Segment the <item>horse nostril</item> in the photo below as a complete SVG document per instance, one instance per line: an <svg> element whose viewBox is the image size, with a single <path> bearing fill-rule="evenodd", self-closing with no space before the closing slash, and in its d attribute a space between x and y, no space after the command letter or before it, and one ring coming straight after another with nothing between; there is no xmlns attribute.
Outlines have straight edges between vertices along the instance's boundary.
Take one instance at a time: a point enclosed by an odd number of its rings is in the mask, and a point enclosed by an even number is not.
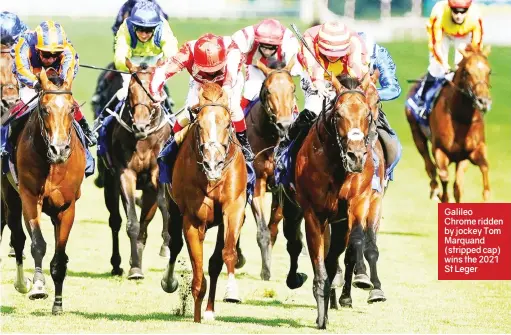
<svg viewBox="0 0 511 335"><path fill-rule="evenodd" d="M50 144L50 149L52 153L52 154L57 155L58 155L58 151L56 147L57 146L51 145Z"/></svg>
<svg viewBox="0 0 511 335"><path fill-rule="evenodd" d="M354 162L358 161L357 160L357 155L355 153L351 152L347 152L347 155L348 159Z"/></svg>
<svg viewBox="0 0 511 335"><path fill-rule="evenodd" d="M208 170L210 170L210 165L207 161L204 161L203 165L204 163L204 168Z"/></svg>
<svg viewBox="0 0 511 335"><path fill-rule="evenodd" d="M66 151L70 150L70 144L66 144L64 148L65 152Z"/></svg>

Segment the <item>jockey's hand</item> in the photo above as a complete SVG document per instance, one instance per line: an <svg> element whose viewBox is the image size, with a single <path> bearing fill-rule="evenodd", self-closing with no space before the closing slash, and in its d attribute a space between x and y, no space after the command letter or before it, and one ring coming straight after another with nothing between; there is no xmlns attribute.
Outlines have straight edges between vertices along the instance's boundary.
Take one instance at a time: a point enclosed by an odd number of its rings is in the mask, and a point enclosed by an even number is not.
<svg viewBox="0 0 511 335"><path fill-rule="evenodd" d="M157 67L152 75L151 74L151 79L149 87L150 94L157 100L161 100L162 101L166 98L166 94L164 94L164 90L163 87L167 78L166 79L165 67Z"/></svg>
<svg viewBox="0 0 511 335"><path fill-rule="evenodd" d="M36 92L38 92L42 90L41 83L38 81L34 83L33 88Z"/></svg>
<svg viewBox="0 0 511 335"><path fill-rule="evenodd" d="M230 105L231 100L233 92L232 94L232 88L229 86L223 86L222 88L227 96L228 97L229 105Z"/></svg>
<svg viewBox="0 0 511 335"><path fill-rule="evenodd" d="M445 74L449 74L451 71L450 65L448 64L444 64L443 66L444 72Z"/></svg>
<svg viewBox="0 0 511 335"><path fill-rule="evenodd" d="M329 98L331 94L331 87L329 87L327 86L327 82L323 80L318 80L314 82L314 85L317 91L318 91L318 95L324 98Z"/></svg>

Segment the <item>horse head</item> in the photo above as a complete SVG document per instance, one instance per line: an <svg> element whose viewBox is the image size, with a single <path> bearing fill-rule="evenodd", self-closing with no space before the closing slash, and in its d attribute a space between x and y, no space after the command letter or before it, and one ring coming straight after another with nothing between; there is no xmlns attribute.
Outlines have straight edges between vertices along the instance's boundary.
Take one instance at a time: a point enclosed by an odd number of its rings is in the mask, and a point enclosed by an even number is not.
<svg viewBox="0 0 511 335"><path fill-rule="evenodd" d="M20 99L20 93L18 81L15 74L12 71L12 65L14 60L11 54L11 48L3 45L1 46L0 69L0 79L1 91L0 95L2 103L2 106L8 109L15 105Z"/></svg>
<svg viewBox="0 0 511 335"><path fill-rule="evenodd" d="M491 47L487 45L484 49L469 44L465 49L459 50L463 57L459 64L453 81L461 90L466 96L472 100L473 106L483 112L490 110L492 101L490 93L490 80L491 68L487 57L491 51Z"/></svg>
<svg viewBox="0 0 511 335"><path fill-rule="evenodd" d="M220 179L224 168L225 167L230 144L232 141L232 123L230 113L228 106L228 96L218 84L214 83L206 83L201 88L199 92L199 104L194 108L194 112L197 113L196 128L196 134L199 148L199 152L202 158L202 165L208 181L216 181Z"/></svg>
<svg viewBox="0 0 511 335"><path fill-rule="evenodd" d="M333 79L333 85L336 89L337 95L335 103L331 113L331 123L334 129L337 142L340 150L341 160L346 171L350 173L358 173L362 172L367 158L370 131L374 123L374 110L377 100L374 96L376 89L372 83L370 75L366 75L361 83L358 79L347 76L342 76L339 81L337 78Z"/></svg>
<svg viewBox="0 0 511 335"><path fill-rule="evenodd" d="M59 80L54 76L50 78L46 70L42 69L39 75L39 79L42 89L39 100L38 117L41 127L41 134L48 146L48 150L47 155L50 162L56 164L65 162L68 158L71 152L71 136L74 113L76 107L71 90L74 69L69 68L66 81Z"/></svg>
<svg viewBox="0 0 511 335"><path fill-rule="evenodd" d="M290 72L296 62L294 56L287 66L282 62L274 61L267 66L259 60L256 66L262 71L266 78L262 85L260 93L262 108L267 115L271 124L276 127L280 140L284 137L289 127L293 121L293 111L295 104L295 94L296 86Z"/></svg>
<svg viewBox="0 0 511 335"><path fill-rule="evenodd" d="M126 57L126 64L132 75L129 87L127 100L129 100L131 121L131 128L136 139L139 140L147 138L154 128L158 126L154 124L161 118L161 105L155 102L149 92L150 78L155 69L163 64L163 61L159 60L155 66L148 66L145 64L135 65Z"/></svg>

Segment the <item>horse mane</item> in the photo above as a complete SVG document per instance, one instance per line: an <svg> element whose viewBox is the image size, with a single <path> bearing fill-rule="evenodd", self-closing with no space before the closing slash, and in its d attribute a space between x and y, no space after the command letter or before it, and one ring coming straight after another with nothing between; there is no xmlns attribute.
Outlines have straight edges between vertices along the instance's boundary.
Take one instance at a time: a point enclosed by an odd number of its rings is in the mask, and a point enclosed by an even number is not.
<svg viewBox="0 0 511 335"><path fill-rule="evenodd" d="M219 85L215 83L204 83L202 87L202 94L201 96L203 99L212 103L216 102L220 102L224 100L224 92L220 85Z"/></svg>
<svg viewBox="0 0 511 335"><path fill-rule="evenodd" d="M346 88L352 90L353 90L360 86L361 84L360 80L358 78L349 76L350 75L344 74L340 74L342 75L337 76L337 78L341 84L342 85Z"/></svg>

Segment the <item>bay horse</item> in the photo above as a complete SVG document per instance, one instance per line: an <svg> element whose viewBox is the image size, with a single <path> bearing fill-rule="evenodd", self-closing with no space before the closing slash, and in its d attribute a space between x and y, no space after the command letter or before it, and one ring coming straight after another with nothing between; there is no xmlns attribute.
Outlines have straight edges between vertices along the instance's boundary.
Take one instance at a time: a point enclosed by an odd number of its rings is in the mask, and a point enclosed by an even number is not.
<svg viewBox="0 0 511 335"><path fill-rule="evenodd" d="M484 124L484 115L491 107L490 84L491 67L487 58L491 50L490 45L482 49L475 46L469 45L464 49L460 50L463 56L454 75L452 82L450 81L442 88L429 116L429 124L431 132L430 139L423 133L413 115L411 110L405 108L407 119L409 123L415 144L425 163L425 167L430 180L430 197L445 202L450 202L447 187L449 179L448 167L452 162L456 163L455 181L453 187L455 201L460 203L463 192L464 174L468 166L469 161L473 164L479 166L483 179L483 201L488 201L490 197L490 190L488 172L487 146L485 141ZM442 191L439 190L437 179L437 170L442 186ZM431 143L431 150L435 164L431 158L428 146L428 139ZM413 95L417 88L418 84L410 90L409 96Z"/></svg>
<svg viewBox="0 0 511 335"><path fill-rule="evenodd" d="M183 233L186 241L193 271L191 290L194 301L194 322L201 322L201 305L207 289L207 284L203 268L203 243L207 229L218 226L217 240L213 254L209 260L209 273L211 284L206 311L204 318L208 320L214 319L214 309L217 281L225 261L227 267L228 279L224 302L240 302L237 285L234 274L238 256L236 246L245 217L245 207L247 199L247 169L240 145L234 134L230 111L228 107L228 96L217 83L207 83L202 86L199 93L199 104L193 108L196 117L179 149L173 170L172 185L166 183L166 192L171 219L169 223L169 229L171 237L170 248L170 260L161 281L162 289L168 293L176 292L179 283L174 275L175 262L183 246Z"/></svg>
<svg viewBox="0 0 511 335"><path fill-rule="evenodd" d="M14 59L11 54L11 47L3 44L1 45L0 64L0 112L1 124L3 125L9 115L8 110L20 100L20 90L18 81L15 74L12 72L12 68L14 61ZM9 257L15 257L14 249L11 242L11 248L9 252ZM0 233L0 239L3 234L3 229L7 224L6 220L1 225L2 229ZM6 219L6 216L2 215L2 220Z"/></svg>
<svg viewBox="0 0 511 335"><path fill-rule="evenodd" d="M55 230L55 252L50 264L50 272L55 285L55 299L52 310L54 315L62 312L62 299L63 283L66 275L68 258L65 251L67 242L75 217L75 205L81 194L81 185L85 175L85 149L73 127L74 112L75 107L71 89L74 69L69 69L66 80L59 86L49 81L46 71L42 68L39 79L42 89L40 94L38 107L32 112L16 141L15 167L17 171L19 184L19 195L15 190L15 185L12 185L2 176L2 193L8 224L12 231L17 267L17 276L15 287L21 294L29 291L30 281L24 278L22 254L25 240L21 224L22 213L27 229L32 240L31 251L35 265L35 271L33 279L33 286L29 293L30 300L47 298L44 275L42 269L42 261L46 251L46 244L41 231L41 213L49 215Z"/></svg>
<svg viewBox="0 0 511 335"><path fill-rule="evenodd" d="M346 268L343 292L339 302L344 306L351 305L351 285L361 288L378 290L380 284L377 277L376 264L378 253L376 246L375 236L381 216L385 164L381 143L373 139L370 132L374 127L378 114L377 102L378 98L377 91L368 73L360 83L356 78L343 77L341 83L335 77L332 82L338 94L332 108L321 112L298 151L296 160L294 204L291 198L284 197L284 233L288 241L287 249L291 259L291 265L286 284L291 288L300 287L306 278L304 274L297 273L298 265L297 261L302 245L299 232L301 219L305 218L305 225L307 244L314 272L313 293L317 303L317 328L326 329L330 292L330 286L337 272L339 257L347 246L345 261ZM363 258L365 253L371 268L371 282L367 276ZM374 192L373 175L379 178L376 187L381 192ZM370 237L366 249L364 243L364 234Z"/></svg>
<svg viewBox="0 0 511 335"><path fill-rule="evenodd" d="M171 128L160 105L153 100L149 93L149 88L150 77L156 67L141 67L133 64L130 60L126 58L126 64L132 75L126 100L126 104L121 108L120 115L114 125L108 129L107 137L108 145L108 152L111 162L110 175L104 179L104 193L105 201L109 214L109 225L111 229L113 242L111 260L112 268L111 275L122 275L124 270L120 267L121 259L119 251L119 233L122 221L119 211L119 199L122 198L122 202L127 218L126 228L130 243L131 255L128 279L144 279L142 268L142 257L147 238L147 229L156 212L157 207L166 208L162 212L164 226L162 236L164 240L162 250L167 247L170 239L167 226L168 221L164 190L159 180L159 169L156 159L163 145L170 136ZM140 221L137 217L135 192L138 188L142 190ZM160 62L155 66L161 66Z"/></svg>
<svg viewBox="0 0 511 335"><path fill-rule="evenodd" d="M295 93L296 87L290 72L295 62L295 57L287 64L275 61L267 66L258 60L257 66L266 77L260 90L259 101L255 103L245 118L247 126L247 134L250 144L256 155L254 162L254 167L256 174L256 183L251 207L257 226L257 242L261 251L262 267L260 275L263 280L269 280L271 275L271 251L278 233L278 224L282 217L281 210L276 194L272 193L272 201L270 221L267 226L264 211L264 200L267 189L267 180L274 177L274 164L273 149L285 135L288 128L293 121L293 111L295 104Z"/></svg>

